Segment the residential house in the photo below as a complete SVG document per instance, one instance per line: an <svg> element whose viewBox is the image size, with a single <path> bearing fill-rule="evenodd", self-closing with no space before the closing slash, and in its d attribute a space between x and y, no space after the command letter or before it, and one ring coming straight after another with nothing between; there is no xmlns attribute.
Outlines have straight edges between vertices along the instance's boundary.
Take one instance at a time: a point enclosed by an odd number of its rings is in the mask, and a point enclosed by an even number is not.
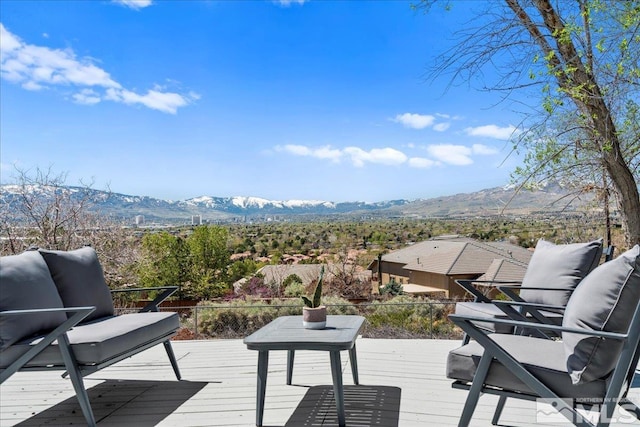
<svg viewBox="0 0 640 427"><path fill-rule="evenodd" d="M532 254L529 250L507 242L483 242L468 238L456 236L441 236L429 240L413 244L405 248L383 255L369 265L368 269L378 276L379 283L388 284L392 279L401 284L406 293L444 296L451 298L461 298L469 296L455 283L455 279L522 280Z"/></svg>

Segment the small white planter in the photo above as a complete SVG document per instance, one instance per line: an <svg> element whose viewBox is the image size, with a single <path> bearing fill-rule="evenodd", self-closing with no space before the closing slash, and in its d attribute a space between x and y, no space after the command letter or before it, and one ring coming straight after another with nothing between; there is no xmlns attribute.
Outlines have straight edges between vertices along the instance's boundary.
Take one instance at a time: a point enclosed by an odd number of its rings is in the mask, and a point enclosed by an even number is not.
<svg viewBox="0 0 640 427"><path fill-rule="evenodd" d="M314 308L310 308L305 306L303 309L303 327L307 329L324 329L326 326L326 306L321 306Z"/></svg>

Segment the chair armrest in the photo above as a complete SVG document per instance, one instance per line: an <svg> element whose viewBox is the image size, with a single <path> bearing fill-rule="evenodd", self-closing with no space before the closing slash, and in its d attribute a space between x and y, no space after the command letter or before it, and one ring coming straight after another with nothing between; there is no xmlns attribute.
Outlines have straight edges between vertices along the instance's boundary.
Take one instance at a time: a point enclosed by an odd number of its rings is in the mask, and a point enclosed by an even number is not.
<svg viewBox="0 0 640 427"><path fill-rule="evenodd" d="M568 290L559 288L539 287L533 287L527 286L525 289L520 286L510 286L500 285L496 287L505 295L514 301L525 302L525 300L519 295L512 291L515 289L521 290L524 289L528 290L547 291L561 291L565 292Z"/></svg>
<svg viewBox="0 0 640 427"><path fill-rule="evenodd" d="M45 313L58 312L77 312L86 314L80 319L80 321L96 309L92 306L87 306L85 307L72 307L50 308L32 309L28 309L8 310L0 311L0 317L5 316L15 316L29 314Z"/></svg>
<svg viewBox="0 0 640 427"><path fill-rule="evenodd" d="M72 328L78 324L92 312L96 310L94 306L87 306L85 307L51 308L37 309L9 310L0 312L0 317L18 316L31 315L39 313L64 312L73 313L72 316L44 336L38 343L34 345L26 352L14 361L6 368L0 372L0 383L2 383L12 375L19 370L34 357L56 340L63 336Z"/></svg>
<svg viewBox="0 0 640 427"><path fill-rule="evenodd" d="M545 304L531 303L524 301L510 301L496 300L492 300L491 303L501 306L503 305L514 306L532 309L552 311L556 312L563 311L567 308L564 306Z"/></svg>
<svg viewBox="0 0 640 427"><path fill-rule="evenodd" d="M564 312L565 307L561 306L513 301L505 301L493 300L492 303L494 304L512 319L520 321L531 322L533 317L538 324L553 324L553 322L544 314L539 310L544 310L554 312ZM532 334L542 338L551 339L551 337L543 332L539 329L535 329ZM521 308L517 311L514 307ZM526 317L527 314L532 317Z"/></svg>
<svg viewBox="0 0 640 427"><path fill-rule="evenodd" d="M567 289L560 288L540 287L534 287L526 286L528 287L523 287L519 285L515 286L503 285L499 285L496 287L500 288L509 289L520 289L533 290L554 291L567 291Z"/></svg>
<svg viewBox="0 0 640 427"><path fill-rule="evenodd" d="M497 288L497 285L504 284L509 284L520 283L516 281L488 281L484 280L462 279L456 279L455 282L465 290L465 291L473 296L475 302L480 302L489 303L490 299L477 289L477 286Z"/></svg>
<svg viewBox="0 0 640 427"><path fill-rule="evenodd" d="M160 287L136 288L121 289L111 290L112 295L116 293L135 292L162 291L155 298L153 301L149 302L146 306L139 310L139 312L146 312L151 311L158 312L159 310L158 306L178 290L178 286L162 286Z"/></svg>
<svg viewBox="0 0 640 427"><path fill-rule="evenodd" d="M609 338L619 340L624 340L628 338L628 334L624 333L620 333L564 327L555 325L541 324L537 323L495 318L490 321L494 323L509 325L516 327L539 329L557 332L564 332L596 337ZM488 322L485 317L468 316L462 315L451 314L447 317L472 336L477 334L478 332L484 335L488 334L475 326L472 322ZM473 333L469 332L473 329Z"/></svg>

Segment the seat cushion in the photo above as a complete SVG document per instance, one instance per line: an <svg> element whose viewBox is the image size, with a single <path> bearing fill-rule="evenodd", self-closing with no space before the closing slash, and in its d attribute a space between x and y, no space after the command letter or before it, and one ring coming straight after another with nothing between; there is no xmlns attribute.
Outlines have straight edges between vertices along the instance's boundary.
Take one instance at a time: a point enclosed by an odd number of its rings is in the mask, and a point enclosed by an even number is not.
<svg viewBox="0 0 640 427"><path fill-rule="evenodd" d="M631 320L640 301L640 246L636 246L613 260L601 265L588 275L576 289L566 308L563 326L571 328L579 328L592 330L625 333L629 328ZM590 337L576 334L563 333L563 339L568 369L575 384L580 384L603 377L614 369L622 348L622 341Z"/></svg>
<svg viewBox="0 0 640 427"><path fill-rule="evenodd" d="M595 240L587 243L580 243L561 245L557 245L541 239L537 244L524 276L520 296L527 302L560 306L566 306L573 291L581 280L598 265L602 254L602 239ZM561 289L552 291L528 290L527 287L543 287Z"/></svg>
<svg viewBox="0 0 640 427"><path fill-rule="evenodd" d="M147 312L129 314L104 318L73 328L68 335L76 359L80 365L88 365L99 364L160 338L169 336L177 331L179 327L179 318L176 312ZM28 363L26 367L33 366L60 365L64 363L57 344L48 347ZM5 367L35 344L39 340L25 340L0 353L0 367Z"/></svg>
<svg viewBox="0 0 640 427"><path fill-rule="evenodd" d="M44 260L37 251L28 251L18 255L5 256L0 258L0 311L27 309L52 308L62 308L63 304ZM67 317L64 312L54 312L0 317L0 350L5 349L21 339L49 331L66 321Z"/></svg>
<svg viewBox="0 0 640 427"><path fill-rule="evenodd" d="M572 381L566 369L563 343L559 341L549 340L517 335L493 334L489 336L509 353L522 363L528 371L561 397L576 398L601 399L606 393L606 383L604 379L577 386L573 385ZM468 344L453 350L449 353L447 361L446 372L448 378L468 382L473 381L480 359L484 351L483 347L473 340ZM485 384L527 394L535 394L532 390L499 362L495 358L491 364Z"/></svg>
<svg viewBox="0 0 640 427"><path fill-rule="evenodd" d="M65 307L95 306L96 310L85 319L84 323L99 318L114 315L114 310L112 296L104 278L104 274L96 253L92 247L85 247L72 251L59 251L39 250L48 266L63 303Z"/></svg>
<svg viewBox="0 0 640 427"><path fill-rule="evenodd" d="M455 314L467 316L493 318L506 319L510 318L506 314L495 305L490 303L472 302L458 302L455 306ZM491 323L492 322L477 322L476 325L486 330L501 333L509 333L513 332L513 327L507 325Z"/></svg>

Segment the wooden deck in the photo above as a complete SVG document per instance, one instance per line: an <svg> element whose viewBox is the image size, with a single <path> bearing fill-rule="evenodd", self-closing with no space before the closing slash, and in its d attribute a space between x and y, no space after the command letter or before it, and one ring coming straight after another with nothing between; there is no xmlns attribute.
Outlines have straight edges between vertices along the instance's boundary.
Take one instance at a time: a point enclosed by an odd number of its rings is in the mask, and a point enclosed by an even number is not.
<svg viewBox="0 0 640 427"><path fill-rule="evenodd" d="M162 346L158 346L86 378L93 409L100 426L255 426L255 403L257 352L246 349L241 340L203 340L199 341L175 341L174 347L183 376L183 381L176 381ZM397 340L360 338L357 342L360 380L361 386L353 386L347 354L343 356L347 426L411 427L456 425L467 392L452 389L444 374L447 351L459 345L459 341L435 340ZM264 419L264 426L333 426L337 424L332 396L329 358L327 352L297 352L292 386L286 386L286 352L271 352ZM0 387L0 426L71 425L85 425L69 380L60 378L60 373L17 373ZM510 400L501 419L503 426L536 426L536 403ZM497 400L494 396L484 395L474 416L474 426L488 426ZM633 401L640 402L640 382L637 377L631 395ZM630 417L622 415L620 425L630 425ZM553 425L569 425L565 421Z"/></svg>

